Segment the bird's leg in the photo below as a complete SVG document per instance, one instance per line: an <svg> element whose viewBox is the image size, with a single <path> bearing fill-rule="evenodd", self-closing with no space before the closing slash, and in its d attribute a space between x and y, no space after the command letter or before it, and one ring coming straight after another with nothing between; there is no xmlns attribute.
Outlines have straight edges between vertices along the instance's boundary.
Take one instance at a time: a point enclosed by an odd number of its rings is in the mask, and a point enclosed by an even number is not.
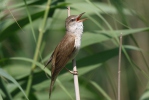
<svg viewBox="0 0 149 100"><path fill-rule="evenodd" d="M78 75L78 72L76 71L72 71L68 69L65 67L64 68L72 74L74 75Z"/></svg>

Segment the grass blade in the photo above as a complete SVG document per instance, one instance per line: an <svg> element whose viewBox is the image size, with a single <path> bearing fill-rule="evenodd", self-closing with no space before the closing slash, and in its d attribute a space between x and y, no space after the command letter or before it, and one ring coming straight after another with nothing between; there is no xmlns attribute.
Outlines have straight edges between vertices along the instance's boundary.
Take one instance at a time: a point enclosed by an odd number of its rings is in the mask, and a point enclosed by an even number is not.
<svg viewBox="0 0 149 100"><path fill-rule="evenodd" d="M96 83L92 81L90 82L99 92L100 90L100 92L106 99L107 100L112 100L104 90Z"/></svg>
<svg viewBox="0 0 149 100"><path fill-rule="evenodd" d="M26 98L28 100L29 100L24 91L16 80L2 69L1 67L0 69L0 75L6 78L11 81L19 88Z"/></svg>

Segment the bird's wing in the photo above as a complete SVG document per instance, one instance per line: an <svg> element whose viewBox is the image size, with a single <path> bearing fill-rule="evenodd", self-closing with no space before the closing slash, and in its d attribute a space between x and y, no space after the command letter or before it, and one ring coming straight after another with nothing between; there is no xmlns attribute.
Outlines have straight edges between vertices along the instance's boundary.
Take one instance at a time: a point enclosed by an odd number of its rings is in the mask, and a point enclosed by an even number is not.
<svg viewBox="0 0 149 100"><path fill-rule="evenodd" d="M51 71L51 82L49 92L49 97L50 97L52 90L53 87L56 79L59 73L65 66L71 57L74 51L75 51L75 46L74 48L75 42L75 36L71 34L66 33L66 34L63 39L58 45L55 49L51 57L51 60L50 61L52 66Z"/></svg>
<svg viewBox="0 0 149 100"><path fill-rule="evenodd" d="M51 63L52 59L52 56L51 56L47 63L46 62L45 67L47 67L47 65ZM52 55L53 55L53 54L52 53Z"/></svg>
<svg viewBox="0 0 149 100"><path fill-rule="evenodd" d="M71 56L75 50L75 46L74 48L75 42L75 36L72 34L67 34L67 32L63 39L60 43L56 48L54 52L53 51L52 60L52 71L51 69L52 73L53 74L51 75L56 77L59 73L65 66L69 60L70 60Z"/></svg>

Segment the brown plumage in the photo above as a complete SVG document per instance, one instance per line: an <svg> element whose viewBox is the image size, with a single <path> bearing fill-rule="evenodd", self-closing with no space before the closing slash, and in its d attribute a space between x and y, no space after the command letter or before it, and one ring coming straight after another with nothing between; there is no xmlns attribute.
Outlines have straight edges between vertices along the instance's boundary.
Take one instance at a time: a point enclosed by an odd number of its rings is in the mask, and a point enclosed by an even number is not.
<svg viewBox="0 0 149 100"><path fill-rule="evenodd" d="M64 68L67 63L71 58L73 53L75 50L74 44L75 42L75 36L71 34L66 34L63 39L58 45L54 51L51 57L51 60L47 63L51 63L52 68L51 71L51 83L49 92L49 96L50 96L53 88L53 86L57 77L57 76L62 69ZM70 42L65 42L68 41ZM59 48L61 49L58 49Z"/></svg>
<svg viewBox="0 0 149 100"><path fill-rule="evenodd" d="M83 25L82 23L85 19L80 20L80 17L85 13L83 13L79 15L73 15L69 16L66 20L66 30L67 30L65 35L64 37L57 46L51 56L50 59L45 66L46 67L50 62L51 64L51 82L49 92L49 98L51 95L51 93L56 79L61 70L64 68L68 61L74 58L77 54L80 48L81 41L81 37L83 30Z"/></svg>

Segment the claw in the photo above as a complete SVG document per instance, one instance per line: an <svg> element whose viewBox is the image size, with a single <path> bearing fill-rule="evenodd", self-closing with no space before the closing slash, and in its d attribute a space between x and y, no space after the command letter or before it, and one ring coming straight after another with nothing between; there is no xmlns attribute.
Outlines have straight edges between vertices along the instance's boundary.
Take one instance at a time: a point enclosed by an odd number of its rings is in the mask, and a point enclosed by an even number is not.
<svg viewBox="0 0 149 100"><path fill-rule="evenodd" d="M78 75L78 71L70 71L70 73L74 75Z"/></svg>
<svg viewBox="0 0 149 100"><path fill-rule="evenodd" d="M65 67L66 70L70 72L70 73L74 75L78 75L78 71L71 71Z"/></svg>

